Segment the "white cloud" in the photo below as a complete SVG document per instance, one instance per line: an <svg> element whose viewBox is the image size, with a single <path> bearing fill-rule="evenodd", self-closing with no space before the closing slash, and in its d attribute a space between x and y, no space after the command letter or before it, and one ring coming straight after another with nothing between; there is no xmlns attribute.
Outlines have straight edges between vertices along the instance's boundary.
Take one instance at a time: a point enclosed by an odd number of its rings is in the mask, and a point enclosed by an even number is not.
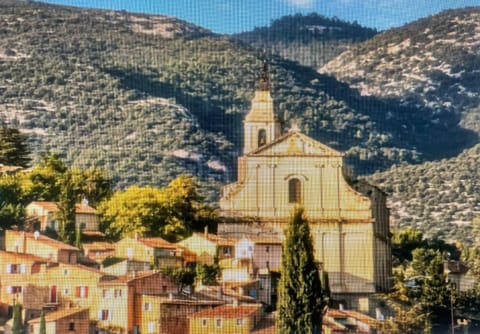
<svg viewBox="0 0 480 334"><path fill-rule="evenodd" d="M315 0L286 0L288 4L292 5L293 6L305 8L312 8Z"/></svg>

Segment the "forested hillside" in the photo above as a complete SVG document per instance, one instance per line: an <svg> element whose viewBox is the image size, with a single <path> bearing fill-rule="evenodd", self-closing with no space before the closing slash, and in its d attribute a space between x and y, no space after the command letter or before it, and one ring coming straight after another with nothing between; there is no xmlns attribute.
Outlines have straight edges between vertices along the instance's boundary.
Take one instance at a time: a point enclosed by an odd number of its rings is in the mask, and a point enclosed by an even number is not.
<svg viewBox="0 0 480 334"><path fill-rule="evenodd" d="M356 45L323 67L321 72L330 74L356 88L362 96L397 100L400 105L416 108L419 113L427 111L431 114L430 123L441 123L446 118L455 119L461 127L480 133L479 107L480 103L480 66L478 35L480 31L480 7L449 10L434 16L422 19L400 28L384 32L365 42ZM479 150L477 146L456 157L413 166L400 165L372 178L391 195L392 221L397 228L411 226L421 229L426 235L472 242L472 220L480 214L478 178ZM458 138L444 133L437 138L441 141L440 136L454 141ZM439 152L448 149L439 142L436 146Z"/></svg>
<svg viewBox="0 0 480 334"><path fill-rule="evenodd" d="M478 226L476 234L472 233L474 227L472 223L474 219L480 217L480 144L451 159L430 162L415 166L399 165L385 172L376 174L370 179L390 195L392 227L396 229L410 227L424 231L426 237L434 237L445 240L458 241L473 243L478 236Z"/></svg>
<svg viewBox="0 0 480 334"><path fill-rule="evenodd" d="M318 68L326 63L355 43L366 40L372 37L377 33L376 30L360 26L357 22L352 23L346 22L336 18L330 18L314 13L306 15L300 14L285 16L275 20L268 26L264 27L258 27L251 31L243 32L234 36L254 46L267 52L278 54L287 59L297 61L303 65Z"/></svg>

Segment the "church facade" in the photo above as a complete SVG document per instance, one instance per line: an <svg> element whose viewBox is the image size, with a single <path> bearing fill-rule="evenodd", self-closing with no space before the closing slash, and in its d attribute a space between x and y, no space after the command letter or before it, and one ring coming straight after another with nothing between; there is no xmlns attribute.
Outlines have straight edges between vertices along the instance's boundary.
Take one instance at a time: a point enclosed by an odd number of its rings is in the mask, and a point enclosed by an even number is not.
<svg viewBox="0 0 480 334"><path fill-rule="evenodd" d="M360 309L372 308L367 305L369 296L374 293L387 291L390 287L391 267L391 250L389 232L389 214L384 193L377 188L365 182L347 182L344 176L343 154L303 134L296 128L282 134L280 123L276 116L265 69L251 104L251 108L244 121L244 140L243 155L238 158L238 172L237 181L225 186L219 204L223 221L218 228L219 235L231 237L252 236L277 236L282 239L293 209L300 206L304 209L305 215L310 224L316 259L329 275L329 283L333 298L350 303L349 307Z"/></svg>

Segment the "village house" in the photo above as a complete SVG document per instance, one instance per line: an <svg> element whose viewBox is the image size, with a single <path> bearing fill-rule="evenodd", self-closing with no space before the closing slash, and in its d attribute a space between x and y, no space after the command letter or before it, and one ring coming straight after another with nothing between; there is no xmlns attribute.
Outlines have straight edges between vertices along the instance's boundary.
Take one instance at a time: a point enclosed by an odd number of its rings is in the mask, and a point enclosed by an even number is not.
<svg viewBox="0 0 480 334"><path fill-rule="evenodd" d="M38 229L43 232L48 229L58 231L59 227L59 224L56 217L58 210L58 206L56 202L42 201L34 201L27 205L26 210L27 216L38 220L39 224ZM82 201L82 203L75 205L75 222L76 228L86 232L89 231L98 231L99 227L99 218L95 209L88 205L88 201Z"/></svg>
<svg viewBox="0 0 480 334"><path fill-rule="evenodd" d="M178 292L179 284L158 272L153 272L141 273L134 272L120 277L114 280L104 281L98 284L98 293L97 314L93 319L97 320L99 329L108 330L114 333L126 333L130 331L138 331L141 325L142 313L146 305L138 305L135 301L142 295L154 295L167 297Z"/></svg>
<svg viewBox="0 0 480 334"><path fill-rule="evenodd" d="M226 303L222 300L208 298L200 294L187 295L179 294L171 294L167 297L158 295L143 294L136 297L136 305L142 305L142 312L139 311L140 319L136 322L140 324L140 333L156 333L169 334L188 333L188 316L205 309L209 309Z"/></svg>
<svg viewBox="0 0 480 334"><path fill-rule="evenodd" d="M107 258L115 256L116 248L114 244L108 242L100 241L94 242L86 242L82 243L82 248L85 256L90 259L100 263Z"/></svg>
<svg viewBox="0 0 480 334"><path fill-rule="evenodd" d="M245 305L229 304L216 307L212 309L207 309L193 314L189 316L189 334L246 334L251 333L260 322L264 316L263 307L259 304L251 304Z"/></svg>
<svg viewBox="0 0 480 334"><path fill-rule="evenodd" d="M5 247L6 251L18 253L31 254L44 258L51 262L57 262L74 264L77 263L79 249L48 237L40 234L39 232L31 233L22 231L6 230L5 233Z"/></svg>
<svg viewBox="0 0 480 334"><path fill-rule="evenodd" d="M0 293L0 302L10 305L17 303L22 304L28 319L35 310L41 310L44 305L48 290L45 288L38 287L32 283L32 276L44 270L48 261L46 259L30 254L0 251L0 280L1 284Z"/></svg>
<svg viewBox="0 0 480 334"><path fill-rule="evenodd" d="M220 261L224 259L229 259L233 257L234 243L234 239L221 238L214 234L208 233L208 229L203 233L194 233L189 237L177 243L196 253L197 259L197 263L212 265L216 260Z"/></svg>
<svg viewBox="0 0 480 334"><path fill-rule="evenodd" d="M153 271L151 264L147 262L131 260L125 259L110 265L103 267L102 271L109 274L119 276L123 276L135 272L144 272Z"/></svg>
<svg viewBox="0 0 480 334"><path fill-rule="evenodd" d="M48 294L46 304L52 307L64 307L75 306L89 309L91 319L95 319L97 314L98 290L98 285L102 282L114 279L117 277L105 273L99 270L81 265L61 263L49 266L45 270L32 276L31 281L35 286L48 288Z"/></svg>
<svg viewBox="0 0 480 334"><path fill-rule="evenodd" d="M45 314L46 333L51 334L67 334L71 333L80 334L90 334L90 325L88 309L82 308L68 308L66 309L62 309ZM39 333L40 325L40 317L28 321L28 333Z"/></svg>
<svg viewBox="0 0 480 334"><path fill-rule="evenodd" d="M195 254L182 246L171 243L159 237L153 237L149 238L136 236L133 238L127 237L119 241L115 244L116 250L116 257L148 263L159 268L164 267L183 267L189 263L193 263L197 260Z"/></svg>

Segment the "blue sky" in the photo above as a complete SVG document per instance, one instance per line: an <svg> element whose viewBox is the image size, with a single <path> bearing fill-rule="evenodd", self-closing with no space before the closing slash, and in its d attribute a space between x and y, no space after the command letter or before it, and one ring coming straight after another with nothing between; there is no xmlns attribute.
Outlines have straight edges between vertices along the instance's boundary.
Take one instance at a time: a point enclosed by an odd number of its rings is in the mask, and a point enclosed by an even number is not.
<svg viewBox="0 0 480 334"><path fill-rule="evenodd" d="M268 25L273 19L290 14L315 12L330 17L334 16L347 21L356 21L362 25L383 30L393 27L397 27L422 17L437 13L445 9L472 6L480 6L480 0L48 0L43 2L95 8L122 9L129 11L174 16L209 29L218 33L232 33L250 30L256 27Z"/></svg>

